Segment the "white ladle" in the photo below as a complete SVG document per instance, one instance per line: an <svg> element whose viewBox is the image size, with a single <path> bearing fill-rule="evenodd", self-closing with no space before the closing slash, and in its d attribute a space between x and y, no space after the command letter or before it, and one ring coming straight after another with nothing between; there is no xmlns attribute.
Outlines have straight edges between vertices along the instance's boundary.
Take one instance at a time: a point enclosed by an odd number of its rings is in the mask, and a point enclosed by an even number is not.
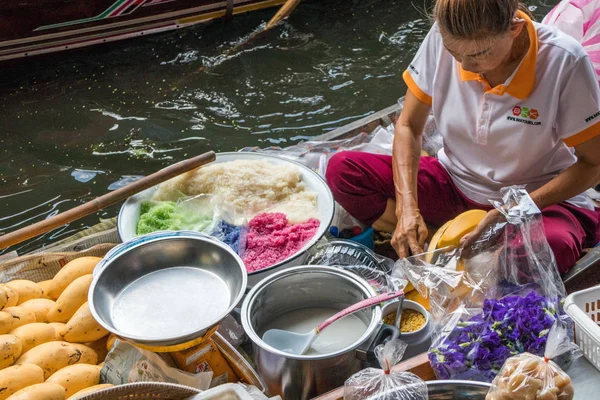
<svg viewBox="0 0 600 400"><path fill-rule="evenodd" d="M314 329L307 333L301 334L279 329L271 329L266 331L263 335L263 341L278 350L293 354L302 355L308 350L322 331L333 323L346 316L354 313L360 310L374 306L386 301L394 299L404 295L403 291L397 292L389 292L363 300L339 312L326 320Z"/></svg>

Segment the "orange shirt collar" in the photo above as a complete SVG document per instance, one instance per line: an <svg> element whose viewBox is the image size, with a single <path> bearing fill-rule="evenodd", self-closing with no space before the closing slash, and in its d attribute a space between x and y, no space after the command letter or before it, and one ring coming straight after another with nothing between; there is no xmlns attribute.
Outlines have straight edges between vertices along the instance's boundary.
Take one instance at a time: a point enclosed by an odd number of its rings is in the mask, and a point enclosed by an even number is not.
<svg viewBox="0 0 600 400"><path fill-rule="evenodd" d="M503 85L499 85L494 88L488 88L490 92L500 95L507 93L514 97L522 100L528 97L532 91L535 83L535 71L537 59L538 48L539 46L537 33L534 25L530 18L522 11L518 11L519 17L525 20L530 41L530 45L529 49L508 86ZM476 73L465 71L459 64L461 80L465 81L476 80L488 84L484 77Z"/></svg>

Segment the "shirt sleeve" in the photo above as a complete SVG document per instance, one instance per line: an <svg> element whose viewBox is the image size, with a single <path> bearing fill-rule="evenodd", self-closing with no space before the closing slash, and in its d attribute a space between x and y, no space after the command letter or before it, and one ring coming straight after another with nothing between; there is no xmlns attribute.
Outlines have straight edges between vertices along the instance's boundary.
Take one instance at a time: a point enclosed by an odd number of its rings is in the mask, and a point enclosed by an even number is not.
<svg viewBox="0 0 600 400"><path fill-rule="evenodd" d="M555 127L559 136L567 146L574 147L591 139L600 134L600 90L597 76L588 55L578 59L568 76L560 94L557 116Z"/></svg>
<svg viewBox="0 0 600 400"><path fill-rule="evenodd" d="M434 24L427 35L414 58L407 69L403 74L403 78L410 91L421 101L426 104L431 105L432 101L433 82L435 74L441 44L441 38L437 24Z"/></svg>

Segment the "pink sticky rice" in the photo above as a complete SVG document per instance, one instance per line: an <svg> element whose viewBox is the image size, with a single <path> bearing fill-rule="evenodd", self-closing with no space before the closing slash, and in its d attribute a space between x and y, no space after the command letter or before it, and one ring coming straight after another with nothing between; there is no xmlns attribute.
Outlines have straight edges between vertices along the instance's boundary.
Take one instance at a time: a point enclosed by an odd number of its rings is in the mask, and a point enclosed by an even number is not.
<svg viewBox="0 0 600 400"><path fill-rule="evenodd" d="M250 221L247 236L245 253L243 259L248 272L254 272L270 266L295 254L315 235L320 225L319 220L312 218L302 223L291 225L284 213L263 213L257 215Z"/></svg>

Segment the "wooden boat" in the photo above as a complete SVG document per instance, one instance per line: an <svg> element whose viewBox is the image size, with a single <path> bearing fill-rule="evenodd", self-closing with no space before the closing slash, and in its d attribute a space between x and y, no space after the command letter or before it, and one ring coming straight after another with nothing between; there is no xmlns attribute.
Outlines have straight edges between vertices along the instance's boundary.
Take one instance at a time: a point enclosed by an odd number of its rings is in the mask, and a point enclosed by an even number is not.
<svg viewBox="0 0 600 400"><path fill-rule="evenodd" d="M92 1L76 0L21 0L21 1L0 1L0 61L49 53L93 45L182 28L213 19L220 18L283 4L286 0L96 0Z"/></svg>

